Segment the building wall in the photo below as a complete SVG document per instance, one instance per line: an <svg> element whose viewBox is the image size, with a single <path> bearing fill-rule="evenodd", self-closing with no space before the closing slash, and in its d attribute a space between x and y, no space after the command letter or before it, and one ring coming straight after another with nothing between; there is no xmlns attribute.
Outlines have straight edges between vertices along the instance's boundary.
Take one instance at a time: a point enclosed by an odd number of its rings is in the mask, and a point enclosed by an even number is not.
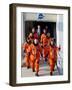
<svg viewBox="0 0 72 90"><path fill-rule="evenodd" d="M38 20L53 22L56 22L57 20L57 15L53 14L42 13L43 15L43 19L38 19L39 13L23 13L25 14L25 18L24 19L29 21L30 20L36 21L35 20L37 21Z"/></svg>

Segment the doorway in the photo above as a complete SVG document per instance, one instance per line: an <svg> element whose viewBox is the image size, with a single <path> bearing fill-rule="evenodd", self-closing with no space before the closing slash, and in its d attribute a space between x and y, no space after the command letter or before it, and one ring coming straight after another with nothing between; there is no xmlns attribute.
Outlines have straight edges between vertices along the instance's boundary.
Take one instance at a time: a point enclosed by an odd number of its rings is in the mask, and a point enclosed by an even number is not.
<svg viewBox="0 0 72 90"><path fill-rule="evenodd" d="M56 22L52 22L40 21L25 21L25 38L27 38L27 37L31 31L34 26L36 30L37 28L37 26L40 25L41 29L41 33L43 33L43 29L47 26L48 26L48 28L47 32L49 32L51 36L51 37L55 39L55 43L56 41Z"/></svg>

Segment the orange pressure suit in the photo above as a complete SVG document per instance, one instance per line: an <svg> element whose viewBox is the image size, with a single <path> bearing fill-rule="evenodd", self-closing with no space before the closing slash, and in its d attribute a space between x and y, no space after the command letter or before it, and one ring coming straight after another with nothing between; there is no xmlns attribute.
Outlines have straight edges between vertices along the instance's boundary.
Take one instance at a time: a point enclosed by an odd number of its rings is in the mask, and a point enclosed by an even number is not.
<svg viewBox="0 0 72 90"><path fill-rule="evenodd" d="M48 49L48 58L50 66L50 74L51 76L54 70L55 65L57 58L57 53L59 50L59 48L55 46L49 46Z"/></svg>
<svg viewBox="0 0 72 90"><path fill-rule="evenodd" d="M46 52L47 48L46 50L47 43L47 39L46 34L43 33L41 36L41 42L40 40L41 44L42 48L43 46L42 52L44 58L46 55L47 50Z"/></svg>
<svg viewBox="0 0 72 90"><path fill-rule="evenodd" d="M23 49L25 52L25 60L27 68L31 67L30 66L30 44L27 43L27 42L23 45Z"/></svg>
<svg viewBox="0 0 72 90"><path fill-rule="evenodd" d="M40 58L41 48L39 44L37 46L33 44L31 44L31 48L30 51L31 49L30 53L31 52L30 56L31 66L33 71L36 71L37 74L39 71L39 62Z"/></svg>
<svg viewBox="0 0 72 90"><path fill-rule="evenodd" d="M43 56L45 59L48 53L48 50L47 49L50 44L51 40L51 38L49 38L44 34L41 35L41 40L43 48Z"/></svg>
<svg viewBox="0 0 72 90"><path fill-rule="evenodd" d="M43 56L44 58L47 57L48 51L49 50L47 50L50 45L51 39L52 38L47 38L47 37L43 39L43 44L44 42L43 47Z"/></svg>
<svg viewBox="0 0 72 90"><path fill-rule="evenodd" d="M44 46L46 42L44 42L44 39L46 39L46 34L43 33L41 36L41 40L40 41L42 45L43 46Z"/></svg>

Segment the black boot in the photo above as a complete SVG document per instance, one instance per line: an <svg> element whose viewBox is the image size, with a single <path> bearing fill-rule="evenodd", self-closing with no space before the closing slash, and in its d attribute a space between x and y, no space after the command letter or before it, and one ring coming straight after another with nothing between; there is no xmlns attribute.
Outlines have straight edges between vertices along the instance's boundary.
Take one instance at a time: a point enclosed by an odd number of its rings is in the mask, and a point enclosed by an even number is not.
<svg viewBox="0 0 72 90"><path fill-rule="evenodd" d="M29 67L31 66L27 66L27 69L31 68Z"/></svg>
<svg viewBox="0 0 72 90"><path fill-rule="evenodd" d="M55 70L54 68L53 71Z"/></svg>
<svg viewBox="0 0 72 90"><path fill-rule="evenodd" d="M53 74L51 71L50 73L51 77Z"/></svg>
<svg viewBox="0 0 72 90"><path fill-rule="evenodd" d="M31 70L34 72L35 72L35 69Z"/></svg>
<svg viewBox="0 0 72 90"><path fill-rule="evenodd" d="M45 62L47 62L47 58L45 58Z"/></svg>
<svg viewBox="0 0 72 90"><path fill-rule="evenodd" d="M35 76L39 76L38 72L37 74L36 72Z"/></svg>

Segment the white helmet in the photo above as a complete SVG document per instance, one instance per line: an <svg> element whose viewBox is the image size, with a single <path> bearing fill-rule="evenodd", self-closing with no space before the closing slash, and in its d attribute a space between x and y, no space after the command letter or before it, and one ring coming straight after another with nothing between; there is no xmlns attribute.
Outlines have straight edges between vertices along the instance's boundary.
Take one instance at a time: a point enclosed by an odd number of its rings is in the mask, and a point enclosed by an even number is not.
<svg viewBox="0 0 72 90"><path fill-rule="evenodd" d="M34 39L34 44L37 44L38 43L38 39Z"/></svg>

